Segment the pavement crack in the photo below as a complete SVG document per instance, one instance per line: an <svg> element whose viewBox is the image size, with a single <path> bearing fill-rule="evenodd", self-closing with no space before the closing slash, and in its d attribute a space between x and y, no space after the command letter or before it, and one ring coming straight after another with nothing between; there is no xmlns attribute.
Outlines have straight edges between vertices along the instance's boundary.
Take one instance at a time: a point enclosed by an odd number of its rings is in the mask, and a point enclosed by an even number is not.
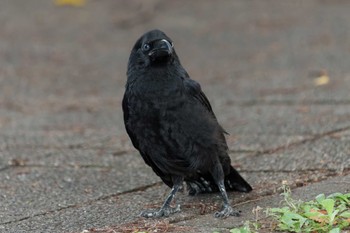
<svg viewBox="0 0 350 233"><path fill-rule="evenodd" d="M337 133L349 130L350 128L350 126L347 126L342 128L329 131L313 135L308 138L296 141L283 145L273 148L262 150L255 153L254 156L258 156L266 154L272 154L292 148L302 145L308 142L313 142L318 140L327 136L330 136Z"/></svg>
<svg viewBox="0 0 350 233"><path fill-rule="evenodd" d="M283 190L278 188L278 189L272 188L274 189L268 189L256 194L253 196L247 196L238 202L236 203L232 203L232 207L236 207L250 203L262 200L273 196L279 194L283 193ZM347 169L346 171L341 174L330 173L326 176L328 177L317 179L319 180L308 181L308 185L311 184L319 183L325 180L327 180L336 176L345 176L349 174L350 173L350 169ZM192 214L194 215L187 216L183 218L179 219L174 219L169 222L170 223L179 223L190 220L195 219L203 215L202 215ZM289 186L292 191L303 186L298 185L298 183L291 183L293 184L289 184ZM348 182L344 181L340 182L346 184L350 182ZM206 213L205 215L212 214L210 213Z"/></svg>
<svg viewBox="0 0 350 233"><path fill-rule="evenodd" d="M90 146L86 144L79 144L59 145L53 145L51 144L41 145L17 144L13 144L11 145L6 145L5 148L6 149L18 148L23 149L58 149L56 150L64 149L75 150L73 149L90 150L113 150L112 155L115 156L119 156L124 155L130 153L131 150L114 150L116 149L110 146Z"/></svg>
<svg viewBox="0 0 350 233"><path fill-rule="evenodd" d="M238 154L242 153L242 154L247 153L251 153L258 152L256 150L252 150L246 149L247 150L243 149L241 149L237 150L233 149L228 151L230 153Z"/></svg>
<svg viewBox="0 0 350 233"><path fill-rule="evenodd" d="M3 166L5 167L0 168L0 172L4 171L10 168L12 166L9 165L7 166Z"/></svg>
<svg viewBox="0 0 350 233"><path fill-rule="evenodd" d="M6 225L14 223L17 223L28 219L40 216L42 216L59 212L65 210L84 206L111 198L120 196L126 194L140 191L144 191L150 188L158 186L163 183L161 182L158 182L139 187L121 192L102 196L95 199L90 200L79 203L72 204L68 205L55 209L44 212L39 213L28 216L23 217L18 219L5 222L0 222L0 225Z"/></svg>
<svg viewBox="0 0 350 233"><path fill-rule="evenodd" d="M81 165L77 164L73 164L55 165L35 164L22 164L20 165L12 164L8 166L1 169L0 168L0 172L9 168L17 168L21 167L34 168L41 168L45 169L49 168L53 169L66 168L85 169L113 169L113 166L109 166L96 164L83 164Z"/></svg>
<svg viewBox="0 0 350 233"><path fill-rule="evenodd" d="M316 172L320 172L324 173L329 172L337 173L346 171L350 170L350 169L346 169L342 170L342 171L338 169L324 168L311 168L309 169L305 169L287 170L276 170L272 169L258 170L240 169L239 172L252 173L292 173L296 172L301 173Z"/></svg>
<svg viewBox="0 0 350 233"><path fill-rule="evenodd" d="M236 106L244 107L259 106L263 105L276 106L289 106L310 105L348 105L350 104L350 100L342 99L344 100L304 100L300 101L296 100L258 100L238 101L235 102L230 100L229 105Z"/></svg>

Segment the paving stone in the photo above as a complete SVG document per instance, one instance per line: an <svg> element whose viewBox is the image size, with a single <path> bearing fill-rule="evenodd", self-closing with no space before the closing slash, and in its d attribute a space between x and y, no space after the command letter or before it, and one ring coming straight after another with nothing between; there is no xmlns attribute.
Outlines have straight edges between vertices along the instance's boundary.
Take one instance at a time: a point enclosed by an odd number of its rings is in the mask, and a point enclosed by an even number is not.
<svg viewBox="0 0 350 233"><path fill-rule="evenodd" d="M183 204L183 212L167 219L176 227L189 226L188 232L211 232L217 229L223 232L253 217L251 210L258 205L263 207L278 203L280 197L275 194L282 183L289 183L299 198L311 198L321 192L336 191L348 191L350 116L350 72L349 68L350 2L310 0L299 5L291 2L259 1L222 1L218 3L207 0L200 3L184 1L150 1L146 3L132 0L87 1L83 7L56 6L53 1L40 0L24 1L0 1L0 165L0 232L80 232L85 229L127 226L129 224L147 224L137 216L142 209L160 205L169 190L165 185L158 185L159 180L133 148L125 132L121 104L126 77L127 60L133 43L143 32L155 28L163 29L175 42L175 46L182 63L192 78L200 82L221 124L230 134L227 139L233 164L254 187L254 192L247 194L230 193L230 199L243 213L243 218L232 218L222 221L212 219L212 214L221 202L219 195L205 195L193 198L183 194L178 195L179 202ZM329 77L328 82L318 85L314 81L322 75ZM200 215L203 202L207 209Z"/></svg>
<svg viewBox="0 0 350 233"><path fill-rule="evenodd" d="M274 153L253 155L237 156L231 156L234 158L238 158L241 166L248 170L274 170L276 171L281 170L292 171L315 170L331 170L339 172L349 171L350 167L350 159L349 142L348 137L343 138L339 135L328 136L318 140L307 142L297 147L294 147Z"/></svg>
<svg viewBox="0 0 350 233"><path fill-rule="evenodd" d="M222 220L218 220L211 217L213 216L207 215L201 216L192 220L188 220L182 221L178 223L179 225L190 226L194 226L226 228L228 229L236 227L243 225L245 221L250 220L254 220L254 214L252 214L253 209L257 207L265 208L278 207L283 199L282 195L277 194L268 196L254 200L248 203L244 203L243 205L237 205L236 208L242 208L242 216L238 218L229 218ZM333 178L319 183L311 184L306 187L298 188L292 191L292 198L307 201L315 198L318 194L323 193L326 195L336 192L347 193L350 191L348 184L350 180L350 176L339 177ZM260 218L264 217L264 213L260 213Z"/></svg>
<svg viewBox="0 0 350 233"><path fill-rule="evenodd" d="M17 220L49 211L54 210L100 198L128 191L159 182L159 180L141 160L140 156L131 155L113 157L109 160L109 164L99 165L90 163L87 168L80 168L78 163L72 163L69 165L60 166L60 164L50 166L50 159L43 158L46 163L39 166L30 166L30 161L28 166L24 166L12 167L6 170L0 171L1 187L1 206L0 215L1 223ZM82 166L85 161L81 161ZM105 160L101 157L101 161Z"/></svg>
<svg viewBox="0 0 350 233"><path fill-rule="evenodd" d="M9 230L14 229L18 231L24 231L31 229L40 232L44 229L51 230L58 229L66 231L75 231L79 232L85 229L121 226L131 224L143 220L137 216L142 210L150 208L159 208L170 189L164 185L158 185L147 189L143 191L138 191L129 193L113 194L110 196L103 194L96 195L95 191L101 192L109 182L99 181L100 185L91 190L90 182L96 182L94 177L93 181L89 175L84 182L84 180L79 184L92 192L88 194L84 193L77 201L70 197L70 201L76 201L76 203L67 203L63 206L55 206L31 213L28 218L21 221L17 221L12 218L13 222L2 225L3 229ZM303 185L303 182L308 183L314 179L316 180L320 178L325 179L319 172L300 173L270 172L257 172L255 173L242 173L254 187L254 191L251 194L231 193L229 195L233 205L238 205L237 208L243 212L245 216L249 216L250 212L243 203L247 202L250 203L250 200L261 199L277 192L283 183L287 183L292 186ZM181 223L182 221L186 225L187 219L193 219L202 218L201 213L214 220L213 214L221 205L221 198L219 194L211 194L192 197L180 192L177 196L177 202L182 204L182 211L178 214L171 216L167 220L171 222ZM65 202L51 194L51 200L58 200L60 204ZM105 176L107 181L112 174L108 174L109 171L105 171ZM71 188L68 189L72 195L76 195ZM108 190L113 190L113 187L109 187ZM212 227L218 228L217 224ZM62 194L65 196L64 192L59 192ZM28 214L28 210L23 212ZM90 198L86 201L87 196ZM110 172L114 173L114 169Z"/></svg>
<svg viewBox="0 0 350 233"><path fill-rule="evenodd" d="M346 128L350 126L350 112L348 105L338 106L330 105L318 106L313 105L308 107L298 106L263 106L226 108L221 111L221 117L227 119L222 119L223 126L225 127L232 136L249 134L276 135L297 135L306 136L325 133L334 130Z"/></svg>

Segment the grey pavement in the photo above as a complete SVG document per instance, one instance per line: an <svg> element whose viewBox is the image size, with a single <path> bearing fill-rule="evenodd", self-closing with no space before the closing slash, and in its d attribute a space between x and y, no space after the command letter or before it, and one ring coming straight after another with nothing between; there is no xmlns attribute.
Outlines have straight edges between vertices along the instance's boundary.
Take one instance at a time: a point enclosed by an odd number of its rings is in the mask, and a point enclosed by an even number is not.
<svg viewBox="0 0 350 233"><path fill-rule="evenodd" d="M9 233L32 232L130 232L148 230L152 232L226 232L256 216L251 211L257 207L277 207L281 198L279 194L282 183L289 184L296 198L308 200L320 193L350 192L350 2L345 0L265 1L252 0L216 1L158 1L86 0L84 7L56 6L52 0L2 0L0 7L0 232ZM192 78L200 82L220 122L230 134L227 139L233 164L252 185L255 190L248 194L230 193L231 204L243 212L241 217L218 220L212 216L221 203L219 195L215 194L192 197L180 192L176 199L182 204L182 211L166 219L146 220L137 216L142 209L159 207L169 190L143 161L131 144L124 129L121 108L121 101L124 90L126 66L130 50L137 38L146 31L155 28L163 30L174 40L176 49L182 63ZM315 81L324 75L330 79L319 86Z"/></svg>

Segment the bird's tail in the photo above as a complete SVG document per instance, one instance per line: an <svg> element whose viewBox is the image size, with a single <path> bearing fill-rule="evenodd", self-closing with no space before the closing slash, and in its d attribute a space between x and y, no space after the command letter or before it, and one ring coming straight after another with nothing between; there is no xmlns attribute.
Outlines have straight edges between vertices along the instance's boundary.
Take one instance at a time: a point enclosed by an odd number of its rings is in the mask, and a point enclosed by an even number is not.
<svg viewBox="0 0 350 233"><path fill-rule="evenodd" d="M219 192L219 189L210 173L206 173L208 174L200 174L200 176L195 179L189 180L186 181L188 186L190 196L191 195L196 195L202 193L208 193ZM243 177L231 166L230 165L230 170L229 174L226 175L224 181L225 187L227 191L249 192L253 189L252 188L247 181L245 181Z"/></svg>
<svg viewBox="0 0 350 233"><path fill-rule="evenodd" d="M252 188L246 180L231 166L230 167L230 172L229 174L225 176L225 180L224 181L226 189L229 190L243 192L249 192L253 189Z"/></svg>

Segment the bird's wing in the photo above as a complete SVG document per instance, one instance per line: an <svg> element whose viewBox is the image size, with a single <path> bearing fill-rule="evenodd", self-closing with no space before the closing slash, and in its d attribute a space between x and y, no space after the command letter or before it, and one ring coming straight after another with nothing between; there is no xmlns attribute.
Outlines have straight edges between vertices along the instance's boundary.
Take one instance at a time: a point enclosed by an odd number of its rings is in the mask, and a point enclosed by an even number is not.
<svg viewBox="0 0 350 233"><path fill-rule="evenodd" d="M122 105L124 116L124 121L126 130L131 140L133 145L140 153L146 164L150 166L157 175L162 179L164 183L170 187L174 186L173 185L171 178L171 177L165 175L156 165L151 159L149 155L146 153L140 150L139 145L139 143L136 136L133 132L128 123L129 117L130 112L129 111L128 100L127 95L124 95L122 103Z"/></svg>
<svg viewBox="0 0 350 233"><path fill-rule="evenodd" d="M208 110L213 117L217 120L217 119L214 112L213 111L210 103L208 99L205 95L201 89L200 84L195 81L191 79L190 79L188 75L187 75L183 78L183 84L184 82L185 89L189 95L193 97ZM225 134L228 134L224 129L220 126L222 128L222 132ZM224 136L223 135L223 139L225 142L226 143Z"/></svg>
<svg viewBox="0 0 350 233"><path fill-rule="evenodd" d="M195 81L185 76L185 78L183 78L183 82L185 87L186 92L196 100L208 110L208 111L215 119L217 121L216 117L213 111L209 101L201 89L200 85ZM221 153L223 154L219 154L219 158L222 164L225 168L225 170L228 170L230 165L230 161L229 156L225 153ZM224 134L228 134L220 125L218 122L218 128L219 126L221 130L220 139L222 143L222 147L223 145L226 151L228 148Z"/></svg>
<svg viewBox="0 0 350 233"><path fill-rule="evenodd" d="M216 117L213 111L209 101L201 89L200 84L195 81L187 77L186 77L184 78L183 79L183 84L184 82L185 89L189 95L193 97L209 111L216 120Z"/></svg>
<svg viewBox="0 0 350 233"><path fill-rule="evenodd" d="M129 107L127 95L125 94L122 101L122 105L124 120L125 127L128 134L131 140L134 147L139 150L139 147L138 142L136 136L132 131L130 128L129 123Z"/></svg>

